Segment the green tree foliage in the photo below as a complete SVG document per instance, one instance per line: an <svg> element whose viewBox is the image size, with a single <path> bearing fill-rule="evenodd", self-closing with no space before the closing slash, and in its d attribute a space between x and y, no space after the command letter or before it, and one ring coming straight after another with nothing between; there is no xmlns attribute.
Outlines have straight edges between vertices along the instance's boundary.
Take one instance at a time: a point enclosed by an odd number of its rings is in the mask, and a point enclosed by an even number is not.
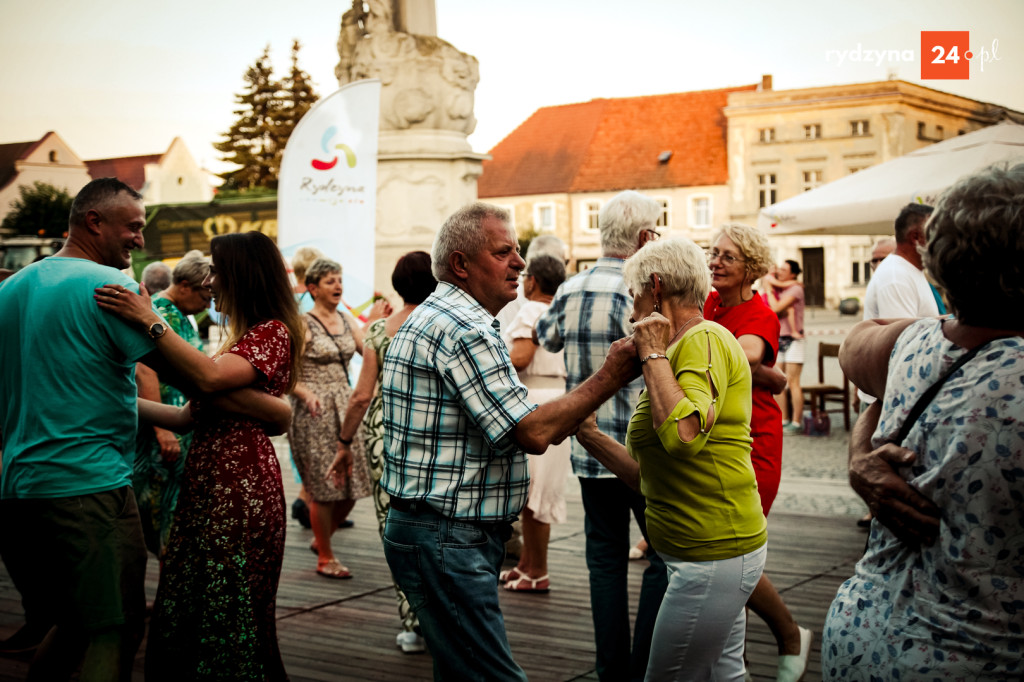
<svg viewBox="0 0 1024 682"><path fill-rule="evenodd" d="M244 190L260 187L276 188L277 172L274 163L279 142L275 133L276 117L281 107L279 92L280 84L273 78L269 44L263 53L247 71L244 77L246 91L235 96L238 108L233 112L237 118L235 122L224 135L225 140L214 145L217 150L224 153L222 160L238 165L238 169L221 174L225 189Z"/></svg>
<svg viewBox="0 0 1024 682"><path fill-rule="evenodd" d="M5 231L12 230L14 234L51 237L61 237L66 235L68 228L68 221L73 198L65 189L58 188L49 184L37 181L31 186L22 185L18 187L19 197L12 202L10 211L5 217L0 227Z"/></svg>
<svg viewBox="0 0 1024 682"><path fill-rule="evenodd" d="M283 81L275 79L270 61L270 45L266 47L263 53L247 71L244 78L246 90L235 97L238 107L234 112L237 120L224 135L224 140L214 146L224 154L222 160L238 165L238 169L221 174L225 182L222 190L248 192L257 188L276 189L282 156L288 139L298 122L317 100L311 79L299 66L298 57L301 46L297 40L293 42L290 73Z"/></svg>
<svg viewBox="0 0 1024 682"><path fill-rule="evenodd" d="M291 67L289 75L282 81L282 105L279 111L277 134L281 142L276 167L280 169L280 162L286 144L297 124L316 102L318 98L309 75L299 67L298 58L301 45L298 40L294 40L291 52Z"/></svg>

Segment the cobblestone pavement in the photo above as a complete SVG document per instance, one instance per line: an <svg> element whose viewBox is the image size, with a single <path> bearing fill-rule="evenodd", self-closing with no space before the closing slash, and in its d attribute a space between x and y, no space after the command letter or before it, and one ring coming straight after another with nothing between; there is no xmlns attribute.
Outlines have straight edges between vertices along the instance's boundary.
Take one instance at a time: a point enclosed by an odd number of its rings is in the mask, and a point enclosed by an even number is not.
<svg viewBox="0 0 1024 682"><path fill-rule="evenodd" d="M866 513L867 507L848 485L846 468L849 434L844 428L842 413L830 413L831 431L830 436L816 437L788 434L784 436L783 463L783 474L779 492L773 507L773 511L819 515L833 515L859 517ZM818 383L817 352L818 342L841 343L849 330L860 320L860 316L840 316L837 311L821 310L808 310L805 319L805 330L808 341L808 355L802 374L802 383ZM841 372L836 361L827 359L825 365L825 381L838 384L841 380ZM857 416L851 412L851 423Z"/></svg>

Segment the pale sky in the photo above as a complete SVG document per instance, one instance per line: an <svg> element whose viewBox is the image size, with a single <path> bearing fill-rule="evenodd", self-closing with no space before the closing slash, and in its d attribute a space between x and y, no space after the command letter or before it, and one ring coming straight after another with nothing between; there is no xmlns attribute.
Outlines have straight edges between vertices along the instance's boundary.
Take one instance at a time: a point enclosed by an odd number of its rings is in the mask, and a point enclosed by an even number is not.
<svg viewBox="0 0 1024 682"><path fill-rule="evenodd" d="M885 80L891 73L907 81L1024 111L1024 3L1020 0L904 0L862 0L840 3L775 0L700 2L677 0L436 0L438 35L479 60L481 79L476 91L477 130L469 139L475 151L486 152L540 107L605 98L688 91L755 83L769 72L777 89ZM336 89L337 40L341 15L351 4L326 0L180 0L165 4L111 0L90 3L61 0L0 0L0 143L34 140L53 129L84 159L161 153L176 135L183 138L198 163L214 170L224 169L212 145L232 123L233 95L243 88L243 74L269 42L276 75L286 74L292 38L304 43L299 63L312 76L321 97ZM969 31L973 56L969 80L920 80L921 31ZM866 58L866 51L900 51L900 60ZM998 60L981 65L979 52L994 53ZM850 59L860 48L860 62Z"/></svg>

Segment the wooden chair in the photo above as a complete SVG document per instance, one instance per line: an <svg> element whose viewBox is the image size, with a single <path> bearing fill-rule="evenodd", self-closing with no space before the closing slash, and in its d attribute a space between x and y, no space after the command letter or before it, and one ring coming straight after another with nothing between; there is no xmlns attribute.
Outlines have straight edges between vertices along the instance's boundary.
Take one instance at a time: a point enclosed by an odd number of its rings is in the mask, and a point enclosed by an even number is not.
<svg viewBox="0 0 1024 682"><path fill-rule="evenodd" d="M842 376L842 386L825 383L824 361L826 357L835 358L838 363L840 344L834 344L819 342L818 357L818 374L819 383L802 387L808 403L813 413L843 410L845 430L850 431L851 385L844 372ZM829 409L828 404L838 404Z"/></svg>

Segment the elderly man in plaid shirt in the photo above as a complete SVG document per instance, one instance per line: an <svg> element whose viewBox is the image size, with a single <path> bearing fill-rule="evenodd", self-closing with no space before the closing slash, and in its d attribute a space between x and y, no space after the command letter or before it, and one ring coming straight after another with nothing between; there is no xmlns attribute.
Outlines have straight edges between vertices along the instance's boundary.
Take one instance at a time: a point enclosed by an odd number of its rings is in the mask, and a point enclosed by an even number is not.
<svg viewBox="0 0 1024 682"><path fill-rule="evenodd" d="M624 339L606 351L607 361L592 378L561 398L538 407L529 401L500 335L495 315L517 295L518 277L525 266L506 210L478 202L457 211L442 226L433 245L432 267L439 286L409 317L392 340L383 366L382 391L385 437L385 463L381 486L392 497L384 535L385 555L394 576L418 616L426 643L433 655L435 679L498 681L527 679L511 655L498 600L498 575L511 523L525 506L529 481L526 452L538 454L572 434L589 414L615 394L620 377L640 375L633 341Z"/></svg>
<svg viewBox="0 0 1024 682"><path fill-rule="evenodd" d="M645 499L602 466L574 438L572 444L572 466L580 481L585 514L586 556L588 566L599 679L611 681L645 678L654 623L667 583L666 568L658 554L648 548L649 567L644 572L631 654L627 580L631 512L646 538ZM612 198L598 213L602 255L595 266L572 277L559 288L548 310L538 320L535 331L538 342L550 352L564 351L567 391L581 384L600 367L610 345L632 333L632 299L622 277L622 263L648 241L659 236L654 228L662 209L657 202L634 191L625 191ZM622 443L642 385L640 377L622 389L597 411L598 428Z"/></svg>

